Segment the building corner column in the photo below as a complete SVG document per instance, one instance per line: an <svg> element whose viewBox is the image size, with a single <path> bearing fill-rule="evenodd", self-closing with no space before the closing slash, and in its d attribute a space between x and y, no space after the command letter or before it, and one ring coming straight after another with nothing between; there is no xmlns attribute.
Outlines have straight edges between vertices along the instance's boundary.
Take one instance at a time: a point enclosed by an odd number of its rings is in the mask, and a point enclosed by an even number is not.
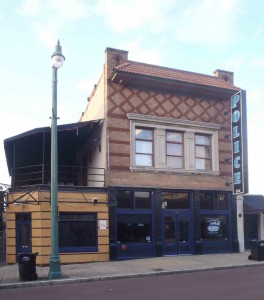
<svg viewBox="0 0 264 300"><path fill-rule="evenodd" d="M245 251L244 232L244 221L243 202L243 194L239 194L241 195L236 195L237 214L237 231L239 246L239 251L240 253Z"/></svg>

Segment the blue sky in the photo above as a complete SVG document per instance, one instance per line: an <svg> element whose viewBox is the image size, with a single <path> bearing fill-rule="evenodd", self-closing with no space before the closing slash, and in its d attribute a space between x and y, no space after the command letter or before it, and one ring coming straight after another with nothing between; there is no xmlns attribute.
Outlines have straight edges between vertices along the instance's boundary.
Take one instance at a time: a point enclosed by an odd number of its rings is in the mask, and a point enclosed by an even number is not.
<svg viewBox="0 0 264 300"><path fill-rule="evenodd" d="M87 99L100 76L104 62L104 52L107 46L129 51L129 59L211 75L216 68L234 72L235 85L247 91L249 170L249 191L253 194L264 194L263 172L264 166L263 148L264 108L264 1L252 0L89 0L0 0L0 47L1 51L0 64L0 101L1 105L0 116L0 141L4 139L34 128L50 125L51 95L51 56L58 38L61 42L63 53L66 58L65 63L58 73L58 105L59 125L78 121L87 104ZM0 183L9 183L10 179L7 171L3 143L0 152Z"/></svg>

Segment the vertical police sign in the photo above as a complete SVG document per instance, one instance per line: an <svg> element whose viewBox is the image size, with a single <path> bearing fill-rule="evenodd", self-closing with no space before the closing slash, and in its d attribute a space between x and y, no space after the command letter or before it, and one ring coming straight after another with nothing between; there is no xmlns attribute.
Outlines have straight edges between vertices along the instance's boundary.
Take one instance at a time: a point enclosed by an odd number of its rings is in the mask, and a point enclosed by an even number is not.
<svg viewBox="0 0 264 300"><path fill-rule="evenodd" d="M246 103L246 92L241 90L235 94L231 97L232 125L232 132L233 166L233 195L248 193L248 175L247 152L247 142Z"/></svg>

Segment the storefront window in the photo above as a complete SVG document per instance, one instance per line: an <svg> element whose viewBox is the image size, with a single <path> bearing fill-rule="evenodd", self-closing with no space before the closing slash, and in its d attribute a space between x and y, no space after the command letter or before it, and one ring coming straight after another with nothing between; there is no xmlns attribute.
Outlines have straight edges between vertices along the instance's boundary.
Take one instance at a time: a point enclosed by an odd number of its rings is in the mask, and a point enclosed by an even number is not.
<svg viewBox="0 0 264 300"><path fill-rule="evenodd" d="M162 193L162 207L165 209L190 209L190 202L189 193L183 192L182 193L180 192L175 193L171 192L166 192Z"/></svg>
<svg viewBox="0 0 264 300"><path fill-rule="evenodd" d="M132 209L133 207L133 192L128 190L122 191L124 190L120 190L116 192L118 193L117 194L116 199L118 204L118 208L127 209Z"/></svg>
<svg viewBox="0 0 264 300"><path fill-rule="evenodd" d="M151 209L151 193L147 191L141 191L123 190L119 190L118 189L116 198L117 202L118 208L123 209Z"/></svg>
<svg viewBox="0 0 264 300"><path fill-rule="evenodd" d="M213 194L211 193L200 193L200 209L207 210L213 210L214 208L213 198Z"/></svg>
<svg viewBox="0 0 264 300"><path fill-rule="evenodd" d="M215 205L215 209L222 210L227 210L228 208L228 201L227 194L223 193L218 193L216 194Z"/></svg>
<svg viewBox="0 0 264 300"><path fill-rule="evenodd" d="M132 215L128 214L117 215L117 242L120 243L148 243L152 242L152 220L151 215L147 215L135 214Z"/></svg>
<svg viewBox="0 0 264 300"><path fill-rule="evenodd" d="M228 217L225 215L202 215L201 218L201 239L213 241L214 240L228 240Z"/></svg>
<svg viewBox="0 0 264 300"><path fill-rule="evenodd" d="M59 218L59 247L60 252L70 252L91 251L95 251L97 247L97 217L95 213L60 213Z"/></svg>
<svg viewBox="0 0 264 300"><path fill-rule="evenodd" d="M228 195L227 193L207 192L201 192L199 195L200 209L203 210L227 210L228 208Z"/></svg>
<svg viewBox="0 0 264 300"><path fill-rule="evenodd" d="M135 209L151 209L151 201L150 192L136 191L135 192Z"/></svg>

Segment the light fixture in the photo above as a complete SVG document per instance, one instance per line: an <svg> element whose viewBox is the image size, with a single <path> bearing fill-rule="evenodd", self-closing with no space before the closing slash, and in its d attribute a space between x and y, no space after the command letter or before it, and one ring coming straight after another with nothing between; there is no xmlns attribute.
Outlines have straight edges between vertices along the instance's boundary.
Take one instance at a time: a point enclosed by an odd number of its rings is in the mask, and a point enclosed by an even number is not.
<svg viewBox="0 0 264 300"><path fill-rule="evenodd" d="M60 44L60 43L59 39L55 48L55 52L53 53L51 57L52 59L53 65L56 69L60 68L63 64L65 60L65 58L62 53L62 48Z"/></svg>

